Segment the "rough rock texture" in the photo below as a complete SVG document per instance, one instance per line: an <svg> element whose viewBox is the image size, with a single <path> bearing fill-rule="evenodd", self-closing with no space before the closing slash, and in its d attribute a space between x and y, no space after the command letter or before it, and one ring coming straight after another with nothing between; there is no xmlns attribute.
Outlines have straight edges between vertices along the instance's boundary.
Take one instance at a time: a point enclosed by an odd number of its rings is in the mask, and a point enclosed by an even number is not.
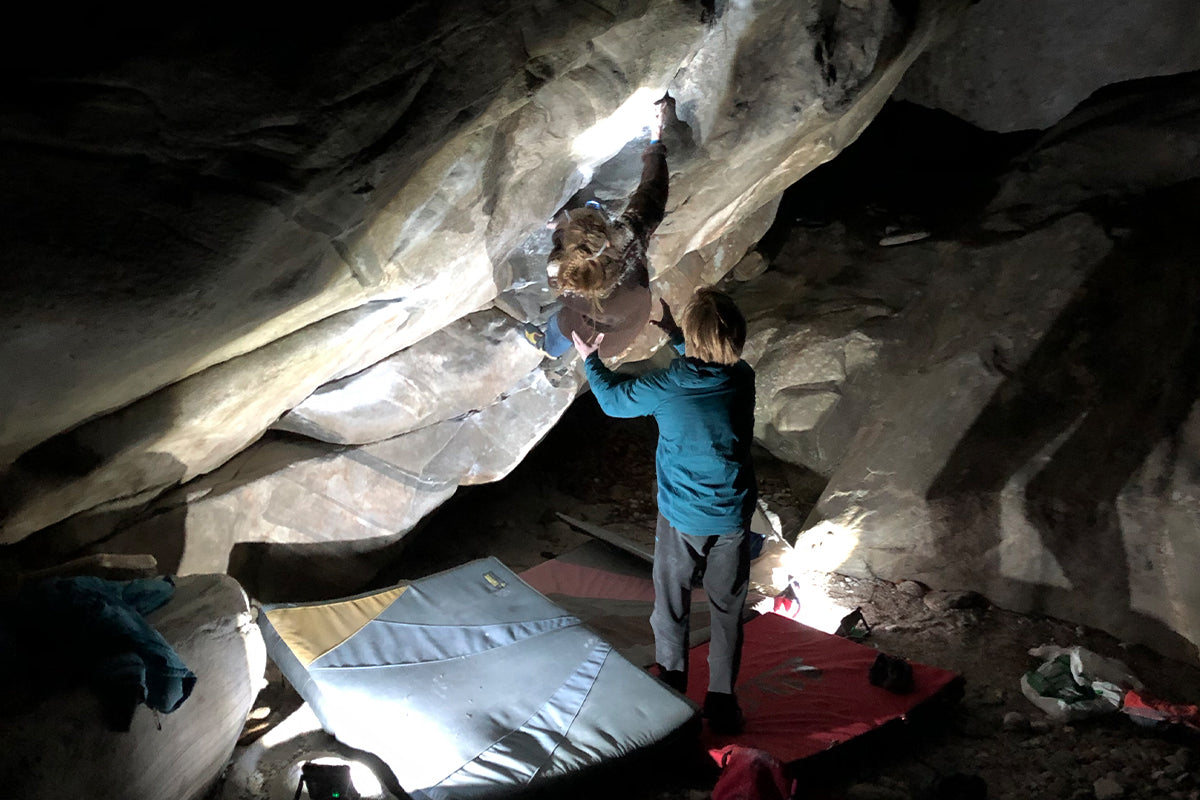
<svg viewBox="0 0 1200 800"><path fill-rule="evenodd" d="M931 237L899 247L880 247L880 234L934 222L917 194L876 189L891 205L850 224L814 229L781 251L764 277L738 290L753 318L750 351L759 372L759 438L776 453L829 475L829 482L797 544L821 568L894 580L913 579L941 589L974 588L1005 607L1075 619L1194 662L1200 637L1200 597L1189 575L1200 554L1200 487L1195 445L1200 408L1200 283L1190 265L1199 246L1194 212L1200 202L1200 76L1196 74L1113 86L1048 132L990 184L941 197L947 208ZM869 157L858 173L912 187L908 176L874 172ZM767 300L790 284L796 299L786 305Z"/></svg>
<svg viewBox="0 0 1200 800"><path fill-rule="evenodd" d="M974 4L962 17L955 31L916 61L894 96L946 111L988 130L1006 132L1027 129L1045 129L1057 123L1089 95L1107 85L1135 78L1170 75L1200 69L1200 12L1192 0L1146 0L1132 4L1123 0L986 0Z"/></svg>
<svg viewBox="0 0 1200 800"><path fill-rule="evenodd" d="M191 800L204 796L222 773L264 680L267 654L244 591L226 575L196 575L179 578L173 600L147 618L198 678L191 696L174 712L160 716L143 706L136 710L129 732L110 732L102 722L99 700L84 686L49 697L25 713L0 717L0 734L5 742L1 776L6 797L85 797L109 800Z"/></svg>
<svg viewBox="0 0 1200 800"><path fill-rule="evenodd" d="M672 200L650 253L658 292L674 300L730 271L770 223L782 189L852 141L883 104L908 65L966 0L927 2L915 18L887 0L809 6L782 1L714 7L663 0L627 3L479 4L462 2L411 4L395 15L359 13L324 19L211 18L186 24L105 16L61 60L19 59L2 130L5 227L1 244L14 267L0 276L6 382L0 395L0 542L13 542L66 519L137 505L228 460L317 388L362 370L494 302L519 317L538 317L545 294L527 276L534 264L544 269L544 222L617 159L635 161L654 100L668 87L678 99L680 125L671 131ZM333 386L282 425L312 434L313 409L336 392ZM410 422L429 426L462 413L460 396ZM594 190L627 197L637 170L607 168L622 181ZM399 430L335 431L319 438L362 442ZM629 355L648 354L658 339L648 334Z"/></svg>
<svg viewBox="0 0 1200 800"><path fill-rule="evenodd" d="M230 359L117 410L50 439L23 454L0 479L0 489L6 498L4 527L10 536L21 537L80 511L85 511L107 501L158 491L212 470L261 435L264 420L272 419L302 400L330 374L364 363L392 351L396 328L402 328L410 313L396 303L370 303L323 320L242 356Z"/></svg>
<svg viewBox="0 0 1200 800"><path fill-rule="evenodd" d="M163 568L181 573L227 571L253 590L255 597L268 600L323 597L362 585L380 569L380 551L393 544L462 485L498 480L509 472L550 428L575 397L579 384L573 371L562 377L535 369L488 406L401 435L360 447L345 447L293 436L268 436L211 473L157 499L147 507L81 517L48 530L39 545L72 551L102 535L108 536L101 548L108 552L152 553Z"/></svg>
<svg viewBox="0 0 1200 800"><path fill-rule="evenodd" d="M543 356L526 342L513 319L494 310L469 316L443 329L407 349L349 377L327 384L281 418L273 427L335 444L365 444L391 438L449 418L457 417L490 404L540 364Z"/></svg>

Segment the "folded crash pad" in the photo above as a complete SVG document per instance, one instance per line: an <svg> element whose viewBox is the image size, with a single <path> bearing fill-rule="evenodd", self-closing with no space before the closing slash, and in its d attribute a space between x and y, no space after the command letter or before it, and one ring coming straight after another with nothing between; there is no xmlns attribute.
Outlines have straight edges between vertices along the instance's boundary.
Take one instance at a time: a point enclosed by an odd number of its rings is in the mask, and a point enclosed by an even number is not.
<svg viewBox="0 0 1200 800"><path fill-rule="evenodd" d="M330 733L349 746L374 753L391 768L400 784L414 797L458 799L503 795L565 777L670 739L696 717L696 707L618 654L609 643L521 580L499 561L490 557L401 586L332 602L264 606L260 620L270 655Z"/></svg>

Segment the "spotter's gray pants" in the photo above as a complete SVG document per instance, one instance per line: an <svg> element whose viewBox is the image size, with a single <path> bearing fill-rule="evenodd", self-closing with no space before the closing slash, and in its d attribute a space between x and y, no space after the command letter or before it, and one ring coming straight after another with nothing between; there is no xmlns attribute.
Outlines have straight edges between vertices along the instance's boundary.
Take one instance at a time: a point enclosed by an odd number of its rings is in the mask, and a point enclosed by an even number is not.
<svg viewBox="0 0 1200 800"><path fill-rule="evenodd" d="M748 523L742 530L719 536L691 536L677 531L660 513L657 523L653 571L655 599L651 622L655 637L656 661L663 670L686 672L690 629L690 609L694 578L700 576L710 605L711 635L708 664L710 674L708 692L732 693L739 668L743 640L742 617L748 586L750 563L750 540Z"/></svg>

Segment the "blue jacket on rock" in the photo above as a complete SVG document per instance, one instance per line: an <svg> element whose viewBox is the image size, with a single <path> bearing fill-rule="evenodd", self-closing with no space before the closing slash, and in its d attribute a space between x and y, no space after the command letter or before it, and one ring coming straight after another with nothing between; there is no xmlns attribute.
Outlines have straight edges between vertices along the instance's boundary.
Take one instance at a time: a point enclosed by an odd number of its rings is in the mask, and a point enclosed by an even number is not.
<svg viewBox="0 0 1200 800"><path fill-rule="evenodd" d="M584 362L592 390L602 410L609 416L623 418L654 416L659 431L656 455L659 512L676 530L692 536L724 535L747 527L758 497L750 449L753 438L755 394L754 371L744 360L728 366L684 356L683 336L677 332L670 342L679 354L668 367L638 377L613 373L594 352Z"/></svg>

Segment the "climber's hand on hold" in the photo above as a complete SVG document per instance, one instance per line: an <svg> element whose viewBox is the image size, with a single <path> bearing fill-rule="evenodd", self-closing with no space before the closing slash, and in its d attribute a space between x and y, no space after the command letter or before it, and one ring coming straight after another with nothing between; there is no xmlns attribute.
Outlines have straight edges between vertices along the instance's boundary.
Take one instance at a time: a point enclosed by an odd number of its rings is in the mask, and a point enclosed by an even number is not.
<svg viewBox="0 0 1200 800"><path fill-rule="evenodd" d="M667 92L664 96L655 102L656 110L655 121L650 132L653 140L661 140L664 128L670 124L677 120L675 109L675 99Z"/></svg>
<svg viewBox="0 0 1200 800"><path fill-rule="evenodd" d="M665 300L660 298L660 302L662 311L662 317L658 320L650 320L651 323L660 329L669 336L679 330L679 326L674 318L670 307Z"/></svg>
<svg viewBox="0 0 1200 800"><path fill-rule="evenodd" d="M585 342L576 331L572 331L572 340L576 350L582 358L586 359L590 355L598 350L604 338L604 333L598 333L592 340Z"/></svg>

